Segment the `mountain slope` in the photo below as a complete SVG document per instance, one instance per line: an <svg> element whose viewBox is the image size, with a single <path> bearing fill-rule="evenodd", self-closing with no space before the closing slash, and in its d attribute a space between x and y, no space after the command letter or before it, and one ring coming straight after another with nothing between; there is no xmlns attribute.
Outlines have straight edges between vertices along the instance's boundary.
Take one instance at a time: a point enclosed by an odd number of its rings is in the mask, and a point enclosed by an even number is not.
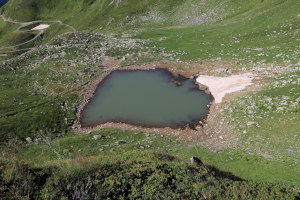
<svg viewBox="0 0 300 200"><path fill-rule="evenodd" d="M243 92L235 94L216 106L216 132L209 133L213 142L204 147L199 146L199 142L185 144L177 148L171 148L175 144L160 144L154 151L172 154L184 160L194 156L200 157L204 162L214 165L224 171L229 171L245 179L275 182L275 189L266 183L266 187L278 192L278 182L300 186L299 176L294 175L299 171L299 141L300 99L299 74L300 64L300 0L121 0L10 0L0 11L7 21L0 19L0 49L0 91L0 153L4 158L13 157L18 161L34 164L38 161L49 162L66 162L82 155L87 157L87 163L92 162L93 157L108 153L118 145L114 141L108 144L92 143L89 135L85 135L88 139L82 140L81 136L75 135L73 127L79 103L86 100L83 96L89 84L105 72L130 65L166 63L186 72L196 75L201 74L221 76L250 72L256 75L253 87ZM13 46L28 41L37 33L29 30L34 24L46 23L51 26L37 39L25 45ZM65 155L57 160L56 156L39 137L40 132L45 133L59 153ZM18 169L14 178L7 167L4 171L12 188L18 181ZM140 148L145 138L138 138L134 146L127 145L119 152ZM22 21L33 22L28 26L22 27L23 33L18 32ZM228 147L217 146L228 139L231 143ZM117 133L125 134L119 130L111 133L110 138L116 137ZM178 142L178 138L169 137L168 141ZM51 177L50 184L56 176L47 174ZM14 165L10 161L8 166Z"/></svg>

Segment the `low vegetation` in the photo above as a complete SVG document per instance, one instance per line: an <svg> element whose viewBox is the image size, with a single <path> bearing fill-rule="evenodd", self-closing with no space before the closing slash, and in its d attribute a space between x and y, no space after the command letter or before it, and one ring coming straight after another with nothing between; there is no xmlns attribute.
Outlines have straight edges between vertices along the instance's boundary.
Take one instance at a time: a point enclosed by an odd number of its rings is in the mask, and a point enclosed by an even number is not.
<svg viewBox="0 0 300 200"><path fill-rule="evenodd" d="M242 180L229 174L204 165L189 164L167 154L155 153L148 151L139 152L135 151L128 151L128 152L116 155L112 158L107 156L85 157L77 157L71 160L59 161L43 167L33 167L19 161L15 161L1 160L0 170L2 175L0 183L1 199L8 199L12 198L33 199L103 199L159 199L163 198L182 199L247 199L251 198L260 199L293 199L297 198L297 193L293 188L282 185L267 183L260 183Z"/></svg>

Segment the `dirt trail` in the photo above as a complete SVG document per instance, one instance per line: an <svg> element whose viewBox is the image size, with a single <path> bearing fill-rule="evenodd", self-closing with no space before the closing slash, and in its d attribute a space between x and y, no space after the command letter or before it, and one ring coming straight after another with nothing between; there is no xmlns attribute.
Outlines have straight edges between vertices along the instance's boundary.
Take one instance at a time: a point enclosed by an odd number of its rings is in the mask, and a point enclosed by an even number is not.
<svg viewBox="0 0 300 200"><path fill-rule="evenodd" d="M30 48L15 50L16 47L26 44L35 40L40 36L43 34L46 29L27 30L19 30L22 28L35 23L57 23L61 25L69 27L72 31L77 32L77 31L73 26L66 24L64 24L61 20L57 20L43 21L42 20L26 22L20 22L11 20L2 15L1 16L3 20L3 21L12 23L16 24L20 24L20 26L14 31L19 32L26 32L39 31L37 35L33 38L27 41L16 45L6 47L2 47L1 46L0 51L4 49L11 49L11 51L0 52L3 54L16 52L26 50L33 50L37 48Z"/></svg>

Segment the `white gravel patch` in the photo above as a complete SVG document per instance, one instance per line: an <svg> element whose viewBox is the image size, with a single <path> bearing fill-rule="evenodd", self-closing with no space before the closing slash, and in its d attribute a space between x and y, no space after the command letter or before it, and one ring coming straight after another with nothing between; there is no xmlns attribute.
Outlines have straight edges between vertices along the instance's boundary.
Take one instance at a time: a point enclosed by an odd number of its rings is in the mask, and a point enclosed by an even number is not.
<svg viewBox="0 0 300 200"><path fill-rule="evenodd" d="M31 29L32 30L42 30L46 29L51 25L45 24L41 24Z"/></svg>
<svg viewBox="0 0 300 200"><path fill-rule="evenodd" d="M201 75L196 79L197 83L199 83L208 87L211 93L214 97L215 99L215 103L221 103L224 96L227 94L239 91L245 89L247 86L252 85L252 81L254 77L255 76L251 73L246 73L238 75L234 75L227 77L219 77L211 76Z"/></svg>

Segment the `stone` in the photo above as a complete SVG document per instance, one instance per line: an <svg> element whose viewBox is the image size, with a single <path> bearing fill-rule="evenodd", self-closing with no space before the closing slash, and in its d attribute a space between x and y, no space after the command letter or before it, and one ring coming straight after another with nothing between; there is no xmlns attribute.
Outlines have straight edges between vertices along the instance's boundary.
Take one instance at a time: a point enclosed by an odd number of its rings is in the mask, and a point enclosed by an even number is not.
<svg viewBox="0 0 300 200"><path fill-rule="evenodd" d="M257 123L253 121L248 121L247 124L247 126L251 126L252 125Z"/></svg>
<svg viewBox="0 0 300 200"><path fill-rule="evenodd" d="M94 135L93 138L95 140L101 139L102 137L102 135Z"/></svg>
<svg viewBox="0 0 300 200"><path fill-rule="evenodd" d="M32 139L29 137L27 137L26 140L29 144L30 143L32 142Z"/></svg>
<svg viewBox="0 0 300 200"><path fill-rule="evenodd" d="M68 153L69 151L69 149L65 149L64 148L63 153Z"/></svg>
<svg viewBox="0 0 300 200"><path fill-rule="evenodd" d="M38 143L42 141L42 139L40 138L36 138L34 141L35 144L40 144Z"/></svg>
<svg viewBox="0 0 300 200"><path fill-rule="evenodd" d="M192 158L191 156L191 160L190 158L191 163L195 163L201 166L204 166L203 162L198 158L193 156Z"/></svg>
<svg viewBox="0 0 300 200"><path fill-rule="evenodd" d="M128 143L124 140L120 140L119 142L118 140L118 144L123 144Z"/></svg>

